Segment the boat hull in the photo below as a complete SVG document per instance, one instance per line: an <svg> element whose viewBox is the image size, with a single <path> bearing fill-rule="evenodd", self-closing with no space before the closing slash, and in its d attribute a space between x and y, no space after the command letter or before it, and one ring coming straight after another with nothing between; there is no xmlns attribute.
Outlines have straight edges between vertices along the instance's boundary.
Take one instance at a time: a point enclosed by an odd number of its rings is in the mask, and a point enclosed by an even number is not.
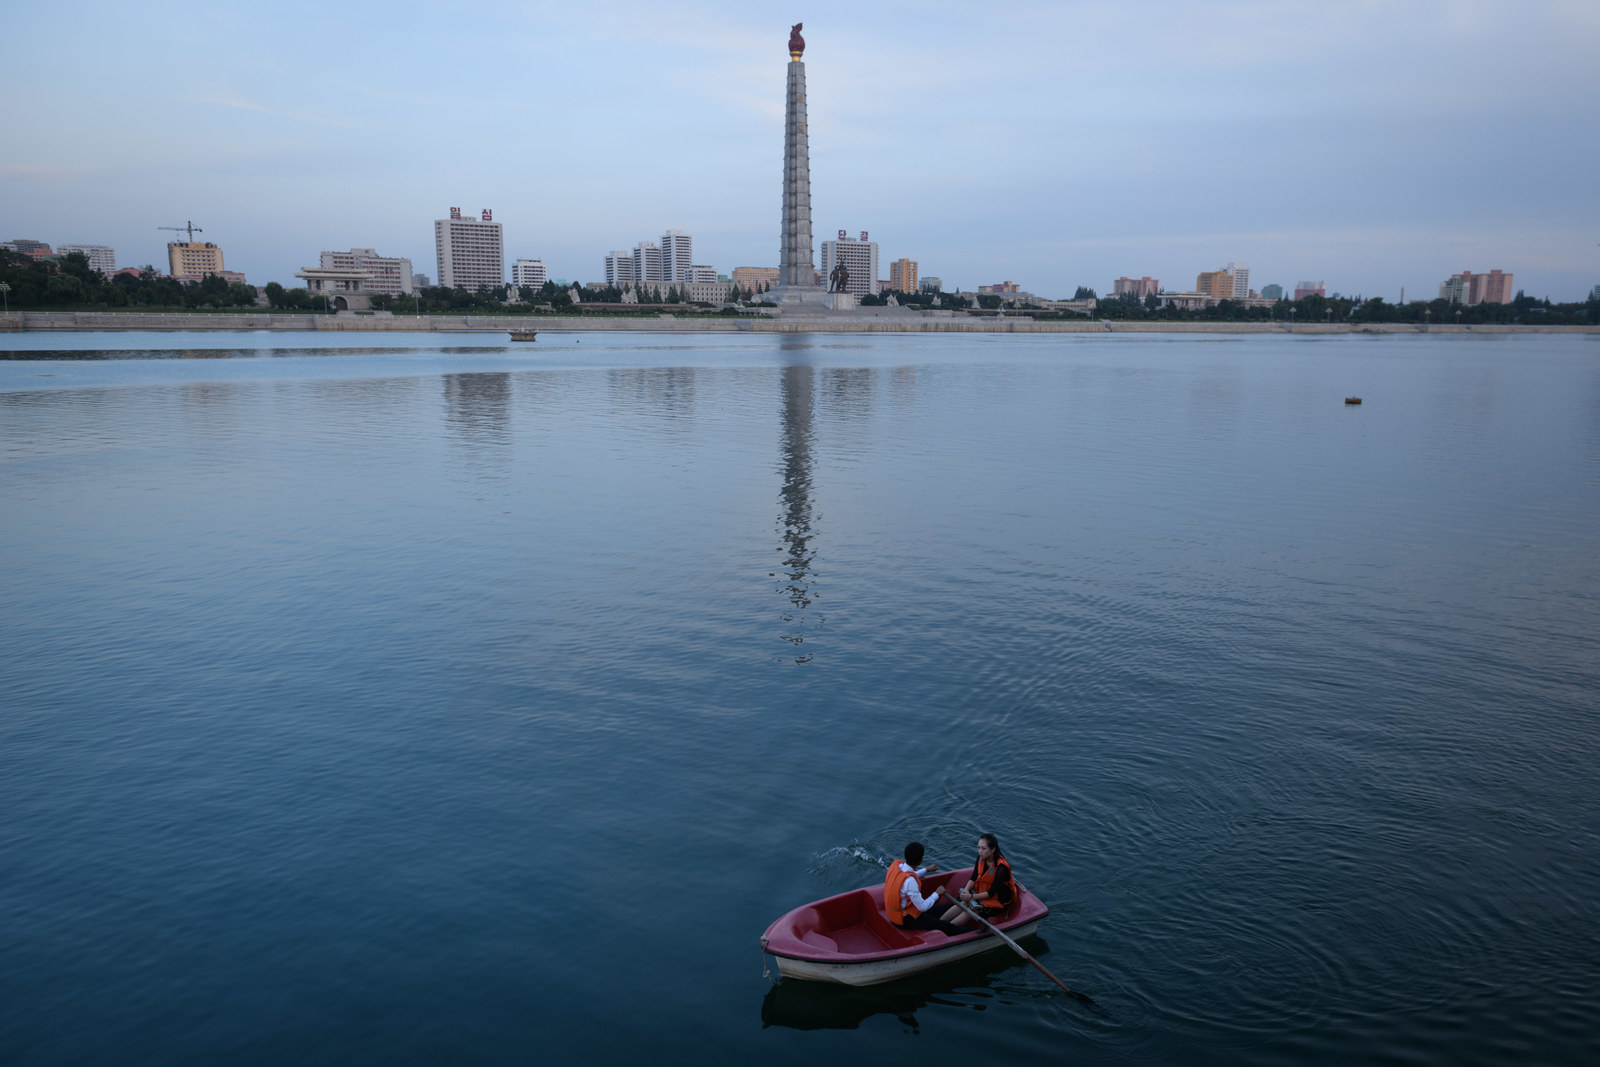
<svg viewBox="0 0 1600 1067"><path fill-rule="evenodd" d="M893 981L1007 947L985 927L950 933L939 930L909 929L891 924L885 911L882 885L849 891L793 909L770 925L760 940L764 949L775 957L783 977L864 987ZM1012 939L1033 934L1050 911L1043 902L1019 885L1017 901L989 919ZM924 892L942 888L949 890L966 884L972 872L970 868L924 877Z"/></svg>
<svg viewBox="0 0 1600 1067"><path fill-rule="evenodd" d="M779 973L787 978L861 986L876 985L909 977L959 961L998 950L1007 950L1006 943L986 931L983 936L968 940L955 940L943 947L926 950L915 954L860 962L828 962L776 956ZM1009 929L1005 932L1014 939L1028 936L1036 932L1039 920Z"/></svg>

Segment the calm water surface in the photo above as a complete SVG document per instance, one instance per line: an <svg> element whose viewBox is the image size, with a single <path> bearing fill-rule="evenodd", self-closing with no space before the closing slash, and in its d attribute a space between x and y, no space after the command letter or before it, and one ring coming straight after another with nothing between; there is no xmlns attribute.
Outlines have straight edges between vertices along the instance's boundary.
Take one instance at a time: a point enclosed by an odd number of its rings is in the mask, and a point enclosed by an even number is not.
<svg viewBox="0 0 1600 1067"><path fill-rule="evenodd" d="M544 1058L876 1062L909 1056L1134 1063L1589 1063L1600 1044L1594 990L1600 978L1600 345L1594 337L953 337L554 335L514 347L499 335L27 334L0 337L0 1060L21 1063L506 1063ZM946 866L965 864L980 830L997 832L1022 881L1054 908L1032 949L1104 1010L1090 1012L1008 955L904 985L857 991L766 981L757 935L788 907L871 881L910 836Z"/></svg>

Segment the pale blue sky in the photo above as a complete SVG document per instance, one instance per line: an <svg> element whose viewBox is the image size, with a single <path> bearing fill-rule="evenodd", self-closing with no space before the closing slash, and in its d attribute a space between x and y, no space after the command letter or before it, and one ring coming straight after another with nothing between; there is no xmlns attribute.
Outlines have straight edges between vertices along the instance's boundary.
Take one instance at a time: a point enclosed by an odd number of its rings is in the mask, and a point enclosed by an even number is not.
<svg viewBox="0 0 1600 1067"><path fill-rule="evenodd" d="M1175 289L1232 260L1250 266L1253 286L1318 278L1342 293L1429 298L1452 271L1508 269L1531 295L1580 300L1600 278L1600 2L1180 3L793 3L786 11L760 4L590 3L150 3L7 3L0 7L0 237L113 245L120 265L164 264L165 226L193 219L252 282L285 281L325 249L372 246L434 276L432 219L491 207L505 228L507 257L542 257L557 277L600 279L605 253L680 228L696 235L696 260L719 268L777 265L785 47L790 22L806 22L815 233L870 230L884 264L906 255L954 288L1012 279L1046 297L1147 273Z"/></svg>

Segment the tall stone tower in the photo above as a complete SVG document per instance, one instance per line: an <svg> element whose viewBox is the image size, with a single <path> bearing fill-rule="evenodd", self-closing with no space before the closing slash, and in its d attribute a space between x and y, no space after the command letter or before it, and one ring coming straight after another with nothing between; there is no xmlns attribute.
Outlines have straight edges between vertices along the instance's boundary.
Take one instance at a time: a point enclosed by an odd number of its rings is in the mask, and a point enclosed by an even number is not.
<svg viewBox="0 0 1600 1067"><path fill-rule="evenodd" d="M802 57L805 45L800 33L803 24L794 24L789 40L790 61L788 65L782 219L778 283L773 294L777 303L824 303L826 295L815 279L810 188L805 69Z"/></svg>

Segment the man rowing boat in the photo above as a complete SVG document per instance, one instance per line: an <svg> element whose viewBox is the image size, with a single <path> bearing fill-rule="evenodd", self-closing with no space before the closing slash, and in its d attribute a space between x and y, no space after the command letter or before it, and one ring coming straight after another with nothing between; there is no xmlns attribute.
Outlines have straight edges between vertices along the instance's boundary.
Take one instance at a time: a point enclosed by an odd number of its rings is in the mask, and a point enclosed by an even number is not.
<svg viewBox="0 0 1600 1067"><path fill-rule="evenodd" d="M885 908L890 922L905 929L935 930L952 935L966 932L959 926L930 913L937 901L937 894L922 896L920 878L939 870L936 864L920 865L924 855L923 844L913 841L906 846L903 860L891 864L887 871L884 889Z"/></svg>

